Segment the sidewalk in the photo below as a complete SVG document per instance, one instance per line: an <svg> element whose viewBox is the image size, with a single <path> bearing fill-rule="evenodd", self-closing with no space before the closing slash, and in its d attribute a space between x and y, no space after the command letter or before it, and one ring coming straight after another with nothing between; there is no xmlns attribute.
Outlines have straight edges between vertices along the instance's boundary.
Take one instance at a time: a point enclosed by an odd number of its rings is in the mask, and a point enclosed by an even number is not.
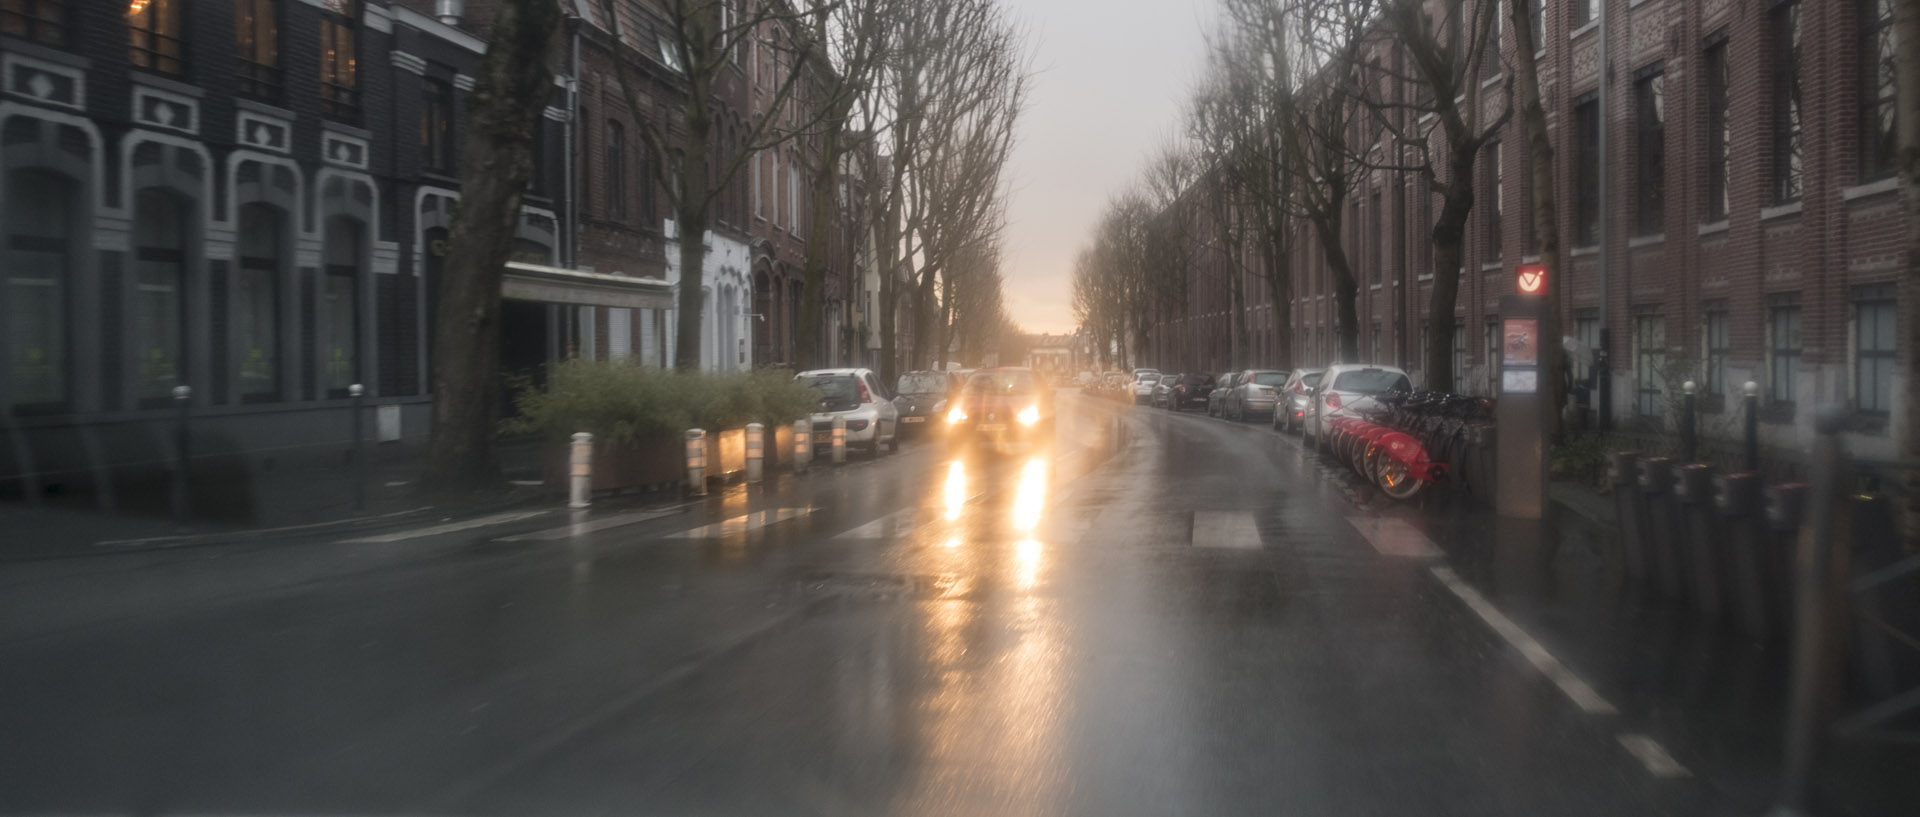
<svg viewBox="0 0 1920 817"><path fill-rule="evenodd" d="M121 498L119 514L101 511L80 500L54 499L33 504L17 501L0 502L0 526L8 532L0 541L0 562L55 558L198 544L213 544L274 534L295 535L316 530L375 528L427 516L462 516L547 500L560 501L536 480L540 479L539 446L516 440L502 445L498 453L508 483L498 490L456 498L419 496L414 483L422 464L417 452L374 452L366 468L364 508L355 508L356 469L348 462L253 466L245 473L197 474L191 502L195 516L182 525L165 512L164 497L150 496L163 486L149 486L145 496Z"/></svg>

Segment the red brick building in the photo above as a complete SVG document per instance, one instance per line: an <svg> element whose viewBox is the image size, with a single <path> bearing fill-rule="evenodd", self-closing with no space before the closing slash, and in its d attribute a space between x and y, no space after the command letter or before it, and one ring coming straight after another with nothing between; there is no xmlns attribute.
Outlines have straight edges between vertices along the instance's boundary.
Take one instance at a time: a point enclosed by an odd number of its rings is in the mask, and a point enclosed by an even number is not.
<svg viewBox="0 0 1920 817"><path fill-rule="evenodd" d="M1555 154L1565 331L1581 348L1575 376L1593 378L1591 349L1609 352L1611 415L1621 427L1658 427L1685 379L1699 382L1708 433L1731 433L1744 381L1759 384L1765 443L1792 450L1811 444L1814 407L1841 403L1852 410L1851 450L1870 458L1892 459L1901 400L1894 326L1905 214L1893 177L1890 2L1877 0L1573 0L1542 4L1540 77ZM1486 393L1498 375L1488 351L1500 295L1512 286L1513 267L1536 260L1518 117L1481 154L1454 326L1426 327L1432 262L1428 234L1440 205L1411 172L1372 171L1351 199L1346 228L1359 286L1358 339L1362 356L1419 372L1424 343L1451 343L1459 388ZM1304 235L1294 254L1294 364L1324 364L1335 356L1334 304L1322 254ZM1261 280L1249 275L1244 307L1257 351L1234 365L1280 365ZM1503 3L1499 32L1503 61L1480 72L1484 115L1493 122L1506 105L1513 45ZM1212 267L1197 263L1189 272L1189 317L1210 316L1225 282ZM1212 365L1211 354L1180 355L1182 365ZM1383 62L1404 58L1385 44L1375 50ZM1388 94L1412 95L1418 89L1389 82ZM1604 99L1600 95L1602 55L1610 73Z"/></svg>

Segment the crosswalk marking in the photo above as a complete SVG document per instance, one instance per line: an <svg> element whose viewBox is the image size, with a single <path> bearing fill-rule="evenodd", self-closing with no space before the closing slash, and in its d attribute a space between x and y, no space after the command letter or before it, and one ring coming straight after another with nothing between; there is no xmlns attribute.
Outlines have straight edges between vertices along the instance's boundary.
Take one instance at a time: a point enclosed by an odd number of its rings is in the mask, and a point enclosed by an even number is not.
<svg viewBox="0 0 1920 817"><path fill-rule="evenodd" d="M616 527L634 524L683 512L685 508L670 508L619 514L583 522L579 522L524 534L510 536L495 540L500 542L550 541L580 536Z"/></svg>
<svg viewBox="0 0 1920 817"><path fill-rule="evenodd" d="M549 511L510 512L379 535L338 540L342 544L384 544L456 532L506 523L543 515Z"/></svg>
<svg viewBox="0 0 1920 817"><path fill-rule="evenodd" d="M1347 519L1380 554L1391 556L1434 559L1444 555L1430 539L1409 523L1402 519L1371 516L1354 516Z"/></svg>
<svg viewBox="0 0 1920 817"><path fill-rule="evenodd" d="M1191 543L1195 547L1246 549L1259 549L1262 545L1260 535L1250 512L1195 511L1191 532Z"/></svg>
<svg viewBox="0 0 1920 817"><path fill-rule="evenodd" d="M748 513L718 522L671 534L666 538L722 538L747 533L770 525L811 514L814 509L810 507L770 509Z"/></svg>

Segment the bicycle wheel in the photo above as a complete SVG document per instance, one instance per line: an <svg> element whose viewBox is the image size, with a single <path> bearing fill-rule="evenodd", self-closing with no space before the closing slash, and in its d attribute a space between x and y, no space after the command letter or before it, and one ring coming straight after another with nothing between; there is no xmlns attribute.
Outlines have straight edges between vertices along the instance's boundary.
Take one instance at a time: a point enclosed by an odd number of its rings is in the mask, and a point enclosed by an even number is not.
<svg viewBox="0 0 1920 817"><path fill-rule="evenodd" d="M1407 464L1387 454L1382 450L1374 457L1373 480L1382 493L1393 499L1403 501L1412 497L1422 490L1424 482L1414 476Z"/></svg>

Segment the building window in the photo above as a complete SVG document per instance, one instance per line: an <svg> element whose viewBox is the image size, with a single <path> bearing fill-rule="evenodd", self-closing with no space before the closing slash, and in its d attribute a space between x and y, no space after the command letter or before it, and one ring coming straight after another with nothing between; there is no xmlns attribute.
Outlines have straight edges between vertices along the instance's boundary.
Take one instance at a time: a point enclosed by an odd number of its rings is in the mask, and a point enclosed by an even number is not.
<svg viewBox="0 0 1920 817"><path fill-rule="evenodd" d="M184 74L186 53L182 17L183 0L132 0L127 15L129 38L129 58L134 66L160 73L176 75Z"/></svg>
<svg viewBox="0 0 1920 817"><path fill-rule="evenodd" d="M1381 361L1383 352L1381 343L1382 339L1382 327L1377 321L1371 325L1371 356L1369 360L1377 362Z"/></svg>
<svg viewBox="0 0 1920 817"><path fill-rule="evenodd" d="M1485 347L1485 372L1488 395L1498 395L1500 380L1500 372L1502 361L1502 324L1499 316L1485 318L1483 343Z"/></svg>
<svg viewBox="0 0 1920 817"><path fill-rule="evenodd" d="M781 199L779 192L779 185L781 177L781 166L778 149L770 152L772 162L770 175L768 179L768 192L773 211L772 220L775 225L782 224Z"/></svg>
<svg viewBox="0 0 1920 817"><path fill-rule="evenodd" d="M1704 56L1707 104L1705 198L1708 222L1726 220L1729 212L1729 146L1732 139L1730 90L1731 84L1727 39L1722 36L1707 46Z"/></svg>
<svg viewBox="0 0 1920 817"><path fill-rule="evenodd" d="M1635 84L1637 177L1636 198L1636 230L1639 235L1653 235L1664 233L1664 156L1665 150L1664 75L1658 65L1642 74Z"/></svg>
<svg viewBox="0 0 1920 817"><path fill-rule="evenodd" d="M323 388L329 397L345 397L349 386L358 382L358 275L363 237L362 222L343 217L334 217L327 220L324 253L324 272L319 325L322 333L321 346L323 353Z"/></svg>
<svg viewBox="0 0 1920 817"><path fill-rule="evenodd" d="M1486 209L1486 260L1493 261L1503 258L1504 171L1502 165L1501 141L1495 140L1486 144L1484 157L1483 180L1484 193L1488 205Z"/></svg>
<svg viewBox="0 0 1920 817"><path fill-rule="evenodd" d="M625 166L624 127L619 121L610 120L606 122L603 177L605 188L605 214L608 219L625 220L627 199L625 188L626 175Z"/></svg>
<svg viewBox="0 0 1920 817"><path fill-rule="evenodd" d="M1467 362L1467 346L1465 322L1456 318L1453 329L1452 346L1452 371L1455 384L1459 384Z"/></svg>
<svg viewBox="0 0 1920 817"><path fill-rule="evenodd" d="M422 88L422 104L420 122L420 142L422 167L427 170L450 174L454 170L453 123L453 90L450 84L439 79L424 78Z"/></svg>
<svg viewBox="0 0 1920 817"><path fill-rule="evenodd" d="M182 354L183 348L187 214L191 212L190 201L164 189L146 188L136 193L134 233L135 272L132 335L135 358L134 396L140 405L153 408L169 404L173 387L186 384L187 375Z"/></svg>
<svg viewBox="0 0 1920 817"><path fill-rule="evenodd" d="M1634 321L1635 376L1637 395L1637 410L1640 415L1650 417L1663 417L1662 397L1664 385L1664 371L1666 363L1665 318L1657 313L1657 307L1637 307Z"/></svg>
<svg viewBox="0 0 1920 817"><path fill-rule="evenodd" d="M285 218L279 210L263 204L246 204L239 210L239 255L234 287L234 361L239 396L244 403L277 400L280 390L278 358L279 287Z"/></svg>
<svg viewBox="0 0 1920 817"><path fill-rule="evenodd" d="M1727 392L1727 366L1730 353L1729 316L1728 303L1724 300L1711 300L1704 304L1703 340L1705 367L1705 392L1709 397L1722 398Z"/></svg>
<svg viewBox="0 0 1920 817"><path fill-rule="evenodd" d="M751 193L754 215L761 218L765 218L765 206L762 179L762 158L757 154L750 159L751 169Z"/></svg>
<svg viewBox="0 0 1920 817"><path fill-rule="evenodd" d="M16 207L6 215L5 278L8 322L8 386L12 410L16 413L44 413L65 410L69 399L68 290L75 224L73 191L80 187L69 178L40 170L16 170L6 176L9 200L28 205Z"/></svg>
<svg viewBox="0 0 1920 817"><path fill-rule="evenodd" d="M1769 379L1769 396L1772 402L1782 404L1794 404L1797 390L1797 370L1803 346L1802 327L1802 310L1798 293L1784 293L1768 296L1767 328Z"/></svg>
<svg viewBox="0 0 1920 817"><path fill-rule="evenodd" d="M1589 381L1593 375L1594 355L1600 347L1600 322L1597 308L1588 307L1575 310L1573 332L1579 352L1571 362L1576 381Z"/></svg>
<svg viewBox="0 0 1920 817"><path fill-rule="evenodd" d="M1502 19L1505 15L1505 3L1495 4L1490 11L1482 10L1488 17L1485 43L1483 47L1481 73L1482 79L1489 79L1500 75L1502 68L1501 36L1503 30Z"/></svg>
<svg viewBox="0 0 1920 817"><path fill-rule="evenodd" d="M1577 28L1595 20L1596 14L1596 4L1599 0L1569 0L1572 27Z"/></svg>
<svg viewBox="0 0 1920 817"><path fill-rule="evenodd" d="M1889 414L1892 404L1892 387L1897 351L1897 337L1896 326L1897 304L1894 284L1880 284L1853 288L1855 370L1852 384L1854 408L1862 413Z"/></svg>
<svg viewBox="0 0 1920 817"><path fill-rule="evenodd" d="M1775 6L1769 13L1769 30L1771 45L1772 75L1771 79L1772 99L1773 198L1776 204L1799 200L1801 193L1802 153L1800 68L1801 50L1801 18L1799 0L1788 0Z"/></svg>
<svg viewBox="0 0 1920 817"><path fill-rule="evenodd" d="M0 0L0 33L52 46L65 46L68 41L67 13L65 0Z"/></svg>
<svg viewBox="0 0 1920 817"><path fill-rule="evenodd" d="M1599 243L1601 208L1598 196L1600 181L1600 119L1597 99L1590 96L1576 102L1574 111L1575 125L1576 171L1575 246L1583 247L1594 246Z"/></svg>
<svg viewBox="0 0 1920 817"><path fill-rule="evenodd" d="M236 20L236 52L239 64L238 81L240 94L268 100L277 100L280 95L281 82L278 58L277 0L235 0Z"/></svg>
<svg viewBox="0 0 1920 817"><path fill-rule="evenodd" d="M1368 259L1371 266L1373 283L1377 285L1384 283L1385 256L1382 237L1383 222L1382 193L1377 190L1371 195L1370 208L1370 241Z"/></svg>
<svg viewBox="0 0 1920 817"><path fill-rule="evenodd" d="M347 121L357 121L359 105L357 85L357 29L360 16L359 0L324 0L320 32L320 73L322 110L326 116Z"/></svg>
<svg viewBox="0 0 1920 817"><path fill-rule="evenodd" d="M801 212L800 201L800 192L802 185L801 169L796 160L789 163L788 194L788 227L798 233L801 229L800 216Z"/></svg>
<svg viewBox="0 0 1920 817"><path fill-rule="evenodd" d="M1544 0L1529 0L1531 31L1533 48L1538 52L1545 51Z"/></svg>
<svg viewBox="0 0 1920 817"><path fill-rule="evenodd" d="M1861 113L1860 128L1862 139L1860 155L1862 181L1870 181L1891 176L1897 171L1896 89L1894 60L1896 51L1896 41L1893 23L1893 0L1862 0L1860 12L1860 97Z"/></svg>

